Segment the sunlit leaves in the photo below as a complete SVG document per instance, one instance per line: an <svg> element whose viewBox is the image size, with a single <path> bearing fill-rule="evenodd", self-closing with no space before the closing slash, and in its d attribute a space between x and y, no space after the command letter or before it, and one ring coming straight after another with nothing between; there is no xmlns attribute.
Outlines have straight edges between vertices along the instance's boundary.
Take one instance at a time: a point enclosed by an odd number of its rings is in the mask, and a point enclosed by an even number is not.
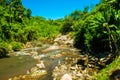
<svg viewBox="0 0 120 80"><path fill-rule="evenodd" d="M117 52L118 50L118 43L120 43L120 37L119 39L120 35L119 36L120 32L120 11L117 10L119 9L111 4L117 4L119 3L117 1L114 3L114 1L110 3L111 2L107 0L103 0L102 3L101 3L95 7L91 13L88 14L90 15L86 17L85 20L81 21L82 19L77 22L75 22L75 29L73 30L77 31L77 35L74 36L76 36L75 40L76 42L75 44L79 43L79 46L84 45L85 48L86 46L86 50L88 50L92 52L92 51L95 52L102 52L106 51L115 52L113 51ZM119 5L115 5L117 6ZM76 30L77 29L79 30ZM85 31L82 31L83 30Z"/></svg>

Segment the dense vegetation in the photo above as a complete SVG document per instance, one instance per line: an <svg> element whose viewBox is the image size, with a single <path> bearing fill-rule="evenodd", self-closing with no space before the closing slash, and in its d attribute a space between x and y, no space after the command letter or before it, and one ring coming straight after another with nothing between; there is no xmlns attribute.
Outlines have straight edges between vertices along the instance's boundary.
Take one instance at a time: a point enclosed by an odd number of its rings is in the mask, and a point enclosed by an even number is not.
<svg viewBox="0 0 120 80"><path fill-rule="evenodd" d="M64 24L69 24L69 22L73 25L68 25L70 26L65 28L69 28L65 30L71 30L74 35L75 39L74 40L74 46L80 49L85 53L85 52L90 55L94 56L98 58L104 57L110 55L108 54L112 54L114 56L111 60L112 63L110 64L108 63L106 67L98 73L95 77L96 80L108 80L110 75L111 75L112 71L119 69L119 64L120 58L117 56L119 56L120 42L120 1L118 0L101 0L99 4L96 5L94 9L90 12L89 11L89 7L87 7L82 11L77 10L70 14L66 19L70 21ZM62 30L63 32L61 33L65 33L70 31L68 31ZM110 77L111 79L109 80L114 80ZM116 75L117 77L117 74L113 74Z"/></svg>
<svg viewBox="0 0 120 80"><path fill-rule="evenodd" d="M44 40L53 39L61 32L62 34L66 34L70 32L71 32L75 39L74 40L74 46L82 50L83 51L89 52L91 54L102 53L100 54L106 53L106 52L115 54L115 55L119 53L120 43L120 1L118 0L101 0L99 4L96 5L92 11L89 11L89 7L85 7L83 11L77 10L72 13L64 18L65 19L49 20L51 19L48 20L40 16L34 16L36 17L31 16L32 11L29 9L25 8L22 4L22 0L0 0L0 57L5 56L6 56L7 51L12 49L14 50L18 50L23 47L22 46L22 45L29 41L38 40ZM101 71L104 75L105 74L103 69L103 72ZM109 67L108 65L107 70Z"/></svg>
<svg viewBox="0 0 120 80"><path fill-rule="evenodd" d="M77 10L69 15L65 20L67 22L63 25L68 25L64 27L62 31L63 31L62 33L68 32L68 31L73 31L75 34L75 46L83 50L83 51L87 51L91 53L99 53L108 52L117 53L119 49L120 39L120 21L120 5L118 0L101 0L101 2L95 6L95 7L91 12L87 11L89 10L89 7L84 7L86 8L82 11ZM64 28L68 28L68 29L64 29ZM69 30L67 31L65 30Z"/></svg>
<svg viewBox="0 0 120 80"><path fill-rule="evenodd" d="M110 64L105 67L107 68L102 69L98 74L94 76L94 80L117 80L115 78L115 76L119 76L119 74L120 72L119 72L112 74L113 71L120 70L119 65L120 67L119 61L120 63L120 57L117 58ZM112 77L113 78L111 78L111 77ZM110 78L110 79L109 79L109 78Z"/></svg>
<svg viewBox="0 0 120 80"><path fill-rule="evenodd" d="M11 47L11 45L13 50L20 50L18 49L22 48L22 47L23 42L24 44L29 41L36 40L47 39L51 39L53 38L58 34L62 24L63 20L64 19L52 20L47 20L44 18L39 16L33 17L31 16L31 12L32 13L30 9L25 8L22 4L22 0L1 0L0 3L0 45L5 48L10 50Z"/></svg>
<svg viewBox="0 0 120 80"><path fill-rule="evenodd" d="M42 17L32 17L31 14L31 10L29 9L24 8L23 4L22 6L22 1L20 0L2 0L1 2L2 6L0 6L0 11L1 9L0 13L1 21L0 28L1 26L0 34L1 32L0 37L0 41L14 41L21 42L26 43L24 42L30 41L36 39L38 39L39 36L45 37L54 36L52 33L52 35L49 33L57 31L60 31L55 29L60 29L57 27L61 26L61 24L62 18L60 21L60 19L55 21L51 20L47 20ZM49 30L50 29L52 30Z"/></svg>

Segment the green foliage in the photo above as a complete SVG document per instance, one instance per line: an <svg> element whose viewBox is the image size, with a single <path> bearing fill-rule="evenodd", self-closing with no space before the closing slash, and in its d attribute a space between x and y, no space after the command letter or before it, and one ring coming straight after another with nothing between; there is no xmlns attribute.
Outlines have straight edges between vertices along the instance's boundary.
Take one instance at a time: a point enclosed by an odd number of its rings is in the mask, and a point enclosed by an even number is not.
<svg viewBox="0 0 120 80"><path fill-rule="evenodd" d="M9 43L7 42L0 42L0 47L2 47L6 49L8 51L12 50L11 49L11 47Z"/></svg>
<svg viewBox="0 0 120 80"><path fill-rule="evenodd" d="M99 53L104 52L116 52L117 54L119 47L120 40L119 31L120 29L119 20L120 22L119 17L119 12L112 4L114 3L109 3L109 1L107 2L101 3L94 8L92 12L84 14L85 18L81 18L76 22L75 23L73 30L76 31L75 40L75 46L76 46L83 50L85 49L86 50L93 53L95 52Z"/></svg>
<svg viewBox="0 0 120 80"><path fill-rule="evenodd" d="M32 17L31 14L32 13L30 9L26 9L22 4L22 0L1 0L0 3L1 4L0 9L0 39L1 43L3 41L8 42L12 41L13 42L19 42L26 43L28 41L37 40L41 38L45 38L48 39L53 38L57 35L58 35L63 21L62 19L54 20L46 20L45 18L41 17ZM13 49L19 48L19 46L14 45L15 47Z"/></svg>
<svg viewBox="0 0 120 80"><path fill-rule="evenodd" d="M17 51L21 49L22 47L22 43L18 42L11 42L12 50Z"/></svg>
<svg viewBox="0 0 120 80"><path fill-rule="evenodd" d="M0 1L1 6L0 7L0 41L10 41L26 43L28 41L38 40L44 39L52 39L61 32L62 34L66 34L72 31L74 34L75 32L75 46L76 46L84 50L86 50L92 52L118 52L119 49L120 39L119 35L120 31L120 12L119 8L120 8L118 0L109 0L111 1L105 0L101 0L101 3L96 6L92 11L93 12L89 12L89 7L85 7L83 11L76 10L68 16L63 19L53 20L46 20L45 18L37 16L36 17L32 17L31 14L31 10L24 7L21 0L4 0Z"/></svg>
<svg viewBox="0 0 120 80"><path fill-rule="evenodd" d="M24 39L22 36L24 35L24 31L23 28L25 27L23 23L24 21L22 20L26 20L26 19L31 17L27 17L30 15L30 11L29 9L25 9L22 4L21 1L22 0L2 0L2 3L4 3L4 5L0 6L0 30L1 28L0 33L1 33L0 36L1 40L0 38L1 42L2 40L7 41L19 41L24 42ZM21 40L22 38L23 40Z"/></svg>
<svg viewBox="0 0 120 80"><path fill-rule="evenodd" d="M72 31L73 21L71 17L66 17L66 18L60 31L62 34L66 34Z"/></svg>
<svg viewBox="0 0 120 80"><path fill-rule="evenodd" d="M1 42L0 45L0 58L8 56L7 55L9 50L10 50L10 46L7 45L9 44L5 42Z"/></svg>
<svg viewBox="0 0 120 80"><path fill-rule="evenodd" d="M7 49L3 47L0 47L0 58L6 57L8 53Z"/></svg>
<svg viewBox="0 0 120 80"><path fill-rule="evenodd" d="M94 76L94 80L109 80L109 76L111 75L114 70L119 69L120 69L119 66L120 66L119 62L120 64L120 56L116 58L112 63L108 65L103 69L99 72L97 72L99 73Z"/></svg>
<svg viewBox="0 0 120 80"><path fill-rule="evenodd" d="M46 20L42 17L33 17L30 21L29 27L28 28L34 32L33 36L34 34L34 39L40 39L44 38L49 39L53 38L58 35L61 28L61 26L63 22L62 23L63 20L58 19L60 20Z"/></svg>
<svg viewBox="0 0 120 80"><path fill-rule="evenodd" d="M74 39L75 43L74 45L78 48L82 49L83 51L85 48L85 43L84 45L85 40L85 36L84 35L86 31L85 32L85 28L81 28L75 35L75 41Z"/></svg>

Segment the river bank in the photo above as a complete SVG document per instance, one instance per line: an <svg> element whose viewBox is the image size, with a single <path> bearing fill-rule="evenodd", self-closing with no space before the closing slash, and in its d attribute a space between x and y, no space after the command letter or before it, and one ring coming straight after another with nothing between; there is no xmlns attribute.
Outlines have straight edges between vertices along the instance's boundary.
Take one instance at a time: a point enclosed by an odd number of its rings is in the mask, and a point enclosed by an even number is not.
<svg viewBox="0 0 120 80"><path fill-rule="evenodd" d="M44 45L40 47L36 46L30 46L29 44L29 48L26 48L21 50L17 52L12 53L12 55L19 56L17 57L24 56L30 56L28 57L34 59L34 66L29 66L30 63L32 63L32 61L24 64L28 67L25 74L15 75L14 75L10 77L9 76L9 80L66 80L64 79L71 80L79 80L77 79L84 80L92 80L92 76L97 73L100 69L106 66L106 65L110 60L112 56L113 55L107 55L109 56L99 58L85 53L82 54L79 50L73 47L73 41L70 37L69 39L69 35L62 35L64 36L59 36L54 40L54 44L46 45L45 43ZM23 64L22 64L20 65L25 65ZM15 68L20 68L18 67L17 67ZM18 71L17 71L18 73L20 72ZM23 59L25 60L24 57ZM10 70L10 67L9 68Z"/></svg>

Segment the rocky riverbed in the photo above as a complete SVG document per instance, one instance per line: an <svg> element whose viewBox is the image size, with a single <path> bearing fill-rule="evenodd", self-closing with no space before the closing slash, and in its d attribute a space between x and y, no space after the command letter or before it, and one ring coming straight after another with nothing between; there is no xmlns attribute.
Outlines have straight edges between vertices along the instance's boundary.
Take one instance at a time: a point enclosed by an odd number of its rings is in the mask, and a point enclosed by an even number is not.
<svg viewBox="0 0 120 80"><path fill-rule="evenodd" d="M17 54L22 55L29 55L34 59L36 60L37 64L30 69L26 71L26 74L13 77L14 78L9 78L9 80L67 80L92 80L92 76L103 67L105 67L106 62L110 60L108 59L111 57L101 58L100 59L92 56L86 55L84 55L80 54L80 51L74 48L70 47L51 45L53 46L48 47L44 49L37 48L34 50L29 51L29 54L28 52L19 54L21 53L16 52L17 57L19 55ZM110 54L109 56L111 56Z"/></svg>
<svg viewBox="0 0 120 80"><path fill-rule="evenodd" d="M36 65L30 69L28 71L27 69L26 75L22 75L16 76L12 78L9 78L9 80L22 80L20 79L27 80L31 79L34 80L47 80L45 79L53 80L52 72L55 67L56 66L64 63L66 61L64 60L70 57L73 58L71 57L76 57L79 55L78 52L80 51L73 48L71 48L60 46L53 45L45 49L40 50L39 48L35 48L34 50L30 50L31 48L28 49L30 51L26 51L28 50L26 49L22 50L20 51L22 52L16 52L15 55L17 56L24 55L28 55L30 56L37 61ZM77 52L77 53L73 53L76 52Z"/></svg>
<svg viewBox="0 0 120 80"><path fill-rule="evenodd" d="M90 55L85 53L81 54L80 51L80 50L74 48L73 45L73 40L68 37L70 36L66 35L62 35L64 36L59 36L54 40L54 44L52 45L43 45L42 47L32 46L32 48L29 44L29 48L22 49L21 51L16 52L12 53L12 55L19 56L29 56L36 61L36 64L30 68L26 70L26 74L23 74L17 75L13 77L9 78L9 80L92 80L92 76L98 72L98 71L104 67L105 67L105 65L111 61L111 57L114 57L111 54L105 57L99 57ZM27 64L29 64L28 62Z"/></svg>

